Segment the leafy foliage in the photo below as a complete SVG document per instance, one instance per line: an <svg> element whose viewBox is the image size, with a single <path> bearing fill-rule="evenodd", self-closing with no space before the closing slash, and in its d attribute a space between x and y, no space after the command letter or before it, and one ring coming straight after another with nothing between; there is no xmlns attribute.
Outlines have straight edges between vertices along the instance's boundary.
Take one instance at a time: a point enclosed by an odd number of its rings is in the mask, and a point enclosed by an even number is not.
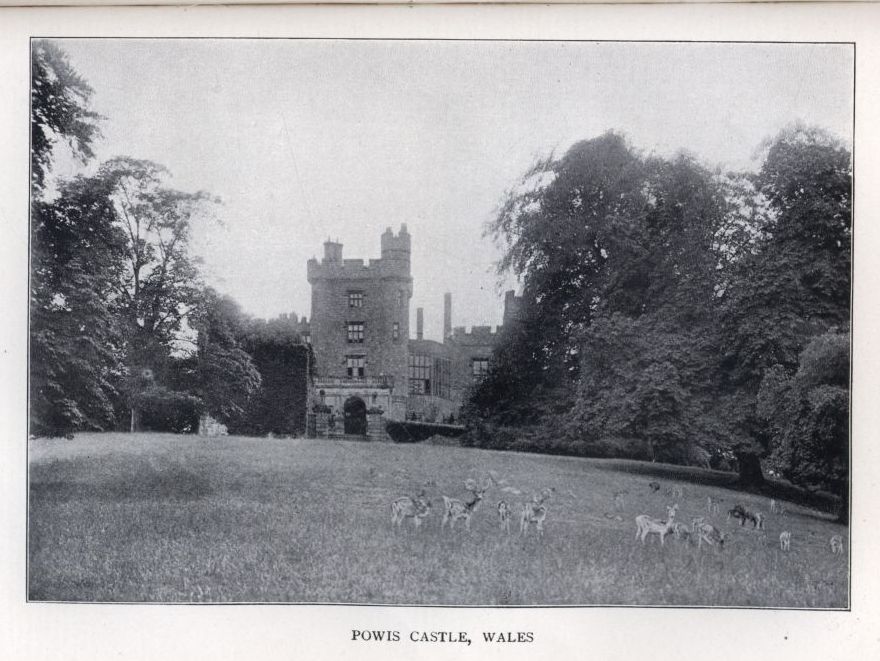
<svg viewBox="0 0 880 661"><path fill-rule="evenodd" d="M768 371L762 382L758 397L758 413L769 427L773 436L773 450L770 460L783 476L795 483L814 489L827 489L840 496L845 505L848 491L849 417L849 337L847 332L830 331L813 338L801 354L797 371L790 377L780 365Z"/></svg>
<svg viewBox="0 0 880 661"><path fill-rule="evenodd" d="M31 72L31 179L34 196L39 195L45 186L47 173L50 169L54 145L61 139L69 146L73 155L85 161L93 157L92 143L100 134L98 124L102 117L88 108L93 90L73 67L64 51L50 40L34 40L32 49Z"/></svg>
<svg viewBox="0 0 880 661"><path fill-rule="evenodd" d="M233 433L243 433L256 435L277 434L303 434L306 426L305 413L309 381L315 374L315 359L310 346L303 342L296 325L296 314L271 320L249 319L240 329L240 340L242 348L249 354L260 376L260 389L253 396L245 413L230 429Z"/></svg>
<svg viewBox="0 0 880 661"><path fill-rule="evenodd" d="M192 321L198 330L198 350L194 376L195 380L194 388L204 405L204 409L212 416L228 426L244 416L251 401L260 390L261 377L249 354L242 349L239 339L242 333L245 319L239 305L228 296L222 296L209 288L204 291Z"/></svg>
<svg viewBox="0 0 880 661"><path fill-rule="evenodd" d="M117 227L101 180L77 178L62 185L55 200L51 202L36 200L32 203L30 306L30 395L33 433L59 435L78 429L111 429L117 422L117 402L123 369L121 338L116 320L117 307L115 288L121 275L121 259L124 248L124 238Z"/></svg>
<svg viewBox="0 0 880 661"><path fill-rule="evenodd" d="M617 446L622 455L641 445L648 457L684 461L701 447L715 456L737 454L742 480L761 481L760 458L781 438L756 411L759 387L813 359L803 349L824 330L845 325L849 317L851 217L849 152L821 129L793 126L766 144L764 162L757 174L709 172L687 154L668 159L641 156L614 132L576 144L563 157L540 160L509 195L487 231L506 248L498 270L515 274L523 284L522 320L504 333L487 379L473 391L467 410L471 421L482 425L533 427L525 435L540 438L539 429L562 433L569 447ZM824 385L808 398L831 436L844 391L833 392ZM803 469L788 474L801 483L811 479Z"/></svg>

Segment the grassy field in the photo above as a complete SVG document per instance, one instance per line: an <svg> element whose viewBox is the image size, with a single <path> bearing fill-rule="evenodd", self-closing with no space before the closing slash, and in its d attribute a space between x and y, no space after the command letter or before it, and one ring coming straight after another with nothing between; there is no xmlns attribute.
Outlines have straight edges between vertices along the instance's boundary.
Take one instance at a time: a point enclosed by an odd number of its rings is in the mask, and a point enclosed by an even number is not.
<svg viewBox="0 0 880 661"><path fill-rule="evenodd" d="M318 602L481 605L582 604L691 605L847 608L848 595L848 531L823 514L790 504L786 517L769 515L765 534L715 515L711 520L730 535L721 552L670 538L662 548L655 536L645 546L634 541L636 514L664 517L666 504L678 500L681 522L706 513L706 495L768 513L767 499L722 488L727 476L712 472L633 463L496 452L449 447L279 439L207 438L153 434L94 434L65 439L38 439L30 441L29 596L32 600L200 602ZM544 538L501 533L495 509L498 499L519 500L544 487L554 487ZM491 469L501 484L491 487L469 530L441 530L442 494L463 498L465 478L481 479ZM390 502L399 495L413 494L425 485L434 507L423 528L390 528ZM828 551L831 534L843 535L847 553L835 556ZM792 531L791 552L779 551L779 531ZM676 483L684 488L684 497L673 499L662 492ZM625 502L615 504L612 493L626 491ZM658 494L647 487L654 479L664 487ZM502 491L503 487L521 489L523 497Z"/></svg>

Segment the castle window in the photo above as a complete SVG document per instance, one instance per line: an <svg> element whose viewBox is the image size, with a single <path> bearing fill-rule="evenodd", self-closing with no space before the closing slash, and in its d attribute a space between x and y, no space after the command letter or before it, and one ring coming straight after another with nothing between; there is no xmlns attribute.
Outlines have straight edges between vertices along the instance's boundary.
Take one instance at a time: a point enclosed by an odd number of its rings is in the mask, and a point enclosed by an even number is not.
<svg viewBox="0 0 880 661"><path fill-rule="evenodd" d="M429 356L417 355L409 355L409 394L431 394L431 359Z"/></svg>
<svg viewBox="0 0 880 661"><path fill-rule="evenodd" d="M347 322L347 341L351 344L364 344L364 322Z"/></svg>
<svg viewBox="0 0 880 661"><path fill-rule="evenodd" d="M392 326L392 339L395 341L399 340L400 336L400 326L398 322L394 322Z"/></svg>
<svg viewBox="0 0 880 661"><path fill-rule="evenodd" d="M433 367L432 394L448 399L451 399L451 360L444 358L435 358Z"/></svg>
<svg viewBox="0 0 880 661"><path fill-rule="evenodd" d="M360 378L364 377L366 360L365 356L347 356L346 361L347 375L351 378Z"/></svg>
<svg viewBox="0 0 880 661"><path fill-rule="evenodd" d="M489 360L484 358L474 358L472 361L472 374L475 379L482 379L488 374L489 368Z"/></svg>
<svg viewBox="0 0 880 661"><path fill-rule="evenodd" d="M348 291L348 301L349 307L355 308L359 308L363 307L364 295L363 291Z"/></svg>

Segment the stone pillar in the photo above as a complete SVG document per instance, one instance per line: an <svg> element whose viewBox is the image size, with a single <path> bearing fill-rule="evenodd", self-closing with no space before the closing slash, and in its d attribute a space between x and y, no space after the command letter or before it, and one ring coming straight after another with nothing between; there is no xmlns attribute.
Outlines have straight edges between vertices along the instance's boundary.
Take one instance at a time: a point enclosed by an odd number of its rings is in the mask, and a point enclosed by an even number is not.
<svg viewBox="0 0 880 661"><path fill-rule="evenodd" d="M329 409L320 405L316 406L314 415L315 419L315 436L318 438L328 438Z"/></svg>
<svg viewBox="0 0 880 661"><path fill-rule="evenodd" d="M374 408L367 411L367 438L371 441L389 441L390 439L385 429L385 423L384 412L382 409Z"/></svg>

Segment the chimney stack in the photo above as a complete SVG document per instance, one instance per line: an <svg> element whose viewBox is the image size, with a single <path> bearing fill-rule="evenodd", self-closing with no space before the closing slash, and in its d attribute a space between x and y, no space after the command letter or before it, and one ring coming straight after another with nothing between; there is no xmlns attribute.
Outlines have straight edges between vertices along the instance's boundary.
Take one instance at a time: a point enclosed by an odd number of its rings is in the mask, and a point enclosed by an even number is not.
<svg viewBox="0 0 880 661"><path fill-rule="evenodd" d="M423 308L419 307L416 311L416 340L423 340L423 333L424 319Z"/></svg>
<svg viewBox="0 0 880 661"><path fill-rule="evenodd" d="M451 293L448 292L444 294L444 319L443 340L444 342L452 335L452 298Z"/></svg>

